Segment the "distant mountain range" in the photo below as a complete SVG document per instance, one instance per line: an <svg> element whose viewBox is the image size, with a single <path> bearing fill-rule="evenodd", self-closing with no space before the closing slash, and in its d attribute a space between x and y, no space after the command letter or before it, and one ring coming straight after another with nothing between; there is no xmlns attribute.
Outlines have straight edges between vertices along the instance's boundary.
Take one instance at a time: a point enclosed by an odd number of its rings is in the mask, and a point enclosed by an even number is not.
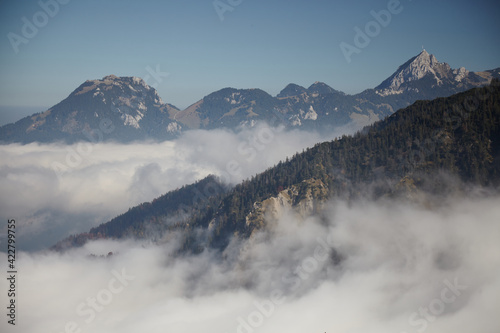
<svg viewBox="0 0 500 333"><path fill-rule="evenodd" d="M450 192L456 195L471 185L497 188L500 184L500 81L495 78L490 86L474 89L445 98L440 98L430 101L419 101L354 135L319 144L231 188L224 185L211 176L199 182L168 193L148 203L144 203L86 233L71 236L55 245L53 249L60 250L81 245L91 239L110 238L121 239L129 237L151 240L158 243L167 242L174 237L182 240L182 251L200 252L207 248L225 249L233 237L248 238L256 231L268 227L273 220L280 218L287 209L303 217L313 214L321 216L324 203L331 198L352 199L362 197L376 200L391 197L406 198L413 201L425 200L427 194L437 198ZM436 202L419 201L427 206ZM300 88L291 86L289 90L293 92Z"/></svg>
<svg viewBox="0 0 500 333"><path fill-rule="evenodd" d="M318 81L308 88L289 83L275 98L261 89L242 89L226 88L212 93L183 110L162 101L155 89L149 86L141 78L108 76L100 80L88 80L62 101L48 110L22 119L14 123L0 127L0 143L18 142L22 143L63 141L69 143L83 140L128 142L138 140L164 140L173 138L188 129L211 129L225 127L252 126L259 121L265 121L273 125L283 125L288 128L300 128L327 131L353 122L358 128L386 117L418 100L427 100L446 96L490 83L492 79L500 77L500 68L482 72L470 72L464 68L453 69L446 63L441 63L425 50L399 67L396 72L374 89L369 89L355 95L348 95Z"/></svg>

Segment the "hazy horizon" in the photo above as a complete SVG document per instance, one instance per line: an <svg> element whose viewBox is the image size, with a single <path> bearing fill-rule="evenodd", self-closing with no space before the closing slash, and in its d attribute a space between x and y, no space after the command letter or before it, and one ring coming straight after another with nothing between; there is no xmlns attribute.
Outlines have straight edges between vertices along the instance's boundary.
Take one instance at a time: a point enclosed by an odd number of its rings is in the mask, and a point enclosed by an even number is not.
<svg viewBox="0 0 500 333"><path fill-rule="evenodd" d="M87 79L99 79L107 75L142 77L157 89L165 102L184 108L213 92L225 87L262 89L274 96L290 82L307 87L318 80L350 95L375 87L396 70L398 66L419 53L423 47L440 61L447 62L454 68L465 67L473 72L499 68L500 46L494 41L499 28L500 5L494 0L440 2L403 0L394 2L386 0L353 2L349 1L233 1L222 10L214 5L215 1L173 2L156 1L130 2L125 6L117 0L104 2L93 0L84 2L62 1L56 8L49 6L46 12L38 2L3 1L0 10L0 34L6 36L0 43L0 105L21 106L56 105ZM369 41L355 41L357 27L365 32L372 22L377 22L377 14L380 28L370 33ZM358 47L358 53L351 53L349 63L340 46L343 42ZM41 21L35 31L28 30L34 16ZM393 11L389 18L383 16L389 8Z"/></svg>
<svg viewBox="0 0 500 333"><path fill-rule="evenodd" d="M334 333L499 333L497 313L500 306L500 191L499 92L497 82L436 66L426 54L406 67L387 90L354 98L329 93L326 89L273 100L257 92L239 95L229 91L191 113L158 106L158 97L136 80L107 80L101 84L88 84L75 98L52 112L3 130L0 151L0 259L4 276L0 281L2 316L0 332L185 333ZM306 88L318 81L351 96L377 86L423 49L454 69L463 67L472 72L500 68L500 2L496 0L311 0L194 0L190 1L136 0L4 0L0 8L0 126L46 110L64 100L83 83L110 75L142 78L167 103L182 109L225 87L240 89L259 88L274 97L291 82ZM117 217L118 223L91 230ZM193 186L184 188L211 175L215 176Z"/></svg>

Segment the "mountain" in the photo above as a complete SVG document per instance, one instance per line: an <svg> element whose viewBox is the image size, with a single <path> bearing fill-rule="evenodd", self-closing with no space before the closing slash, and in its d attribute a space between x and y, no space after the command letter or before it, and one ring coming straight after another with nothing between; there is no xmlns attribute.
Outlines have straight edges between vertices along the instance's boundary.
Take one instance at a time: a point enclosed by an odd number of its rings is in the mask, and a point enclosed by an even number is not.
<svg viewBox="0 0 500 333"><path fill-rule="evenodd" d="M132 208L125 213L98 227L92 228L89 232L70 237L57 244L53 249L60 250L73 246L80 246L89 240L94 240L111 237L121 239L129 237L145 238L156 242L161 241L163 235L174 232L179 229L184 230L189 227L188 219L194 225L200 225L199 220L206 220L206 217L213 214L214 210L229 190L227 186L219 182L215 176L209 176L193 184L186 185L179 189L167 193L152 201Z"/></svg>
<svg viewBox="0 0 500 333"><path fill-rule="evenodd" d="M434 97L444 96L484 84L485 78L490 79L494 77L494 71L478 73L471 72L462 67L458 69L452 69L449 64L439 62L434 55L429 54L425 49L420 54L399 67L397 71L375 88L376 93L383 96L413 92ZM500 74L497 69L496 77Z"/></svg>
<svg viewBox="0 0 500 333"><path fill-rule="evenodd" d="M277 121L289 128L300 127L306 129L329 131L336 127L346 125L353 122L359 127L373 123L390 115L398 109L403 108L418 100L426 100L449 96L456 93L487 84L494 78L500 77L500 69L481 72L469 72L465 68L453 69L446 63L440 63L435 56L424 51L400 66L396 72L374 89L370 89L355 95L348 95L336 90L321 82L316 82L308 88L292 83L286 86L275 98L259 90L260 94L255 93L256 89L239 90L227 88L211 94L180 113L176 119L187 128L216 128L222 126L231 127L236 125L251 124L256 121Z"/></svg>
<svg viewBox="0 0 500 333"><path fill-rule="evenodd" d="M500 78L500 68L482 72L469 72L465 68L453 69L446 63L442 63L424 50L419 54L400 66L397 71L374 89L369 89L355 95L348 95L321 82L316 82L308 88L293 83L289 84L275 97L257 89L238 89L225 88L209 95L178 114L175 120L188 128L208 128L229 127L252 124L257 121L277 122L289 128L300 128L311 130L330 131L337 127L353 123L359 128L384 118L418 100L427 100L447 96L476 87L488 84L494 78Z"/></svg>
<svg viewBox="0 0 500 333"><path fill-rule="evenodd" d="M225 249L233 237L248 238L257 230L268 227L273 219L281 217L285 210L290 209L299 215L322 214L323 203L332 198L350 199L365 196L376 200L388 197L405 197L411 201L419 200L421 193L436 195L465 191L468 185L498 187L500 183L500 81L495 78L490 86L474 89L445 98L440 98L430 101L419 101L354 135L319 144L239 184L231 189L226 189L213 176L195 184L169 193L150 203L143 204L116 218L93 229L88 233L72 236L57 244L53 249L62 250L69 247L82 245L88 240L98 238L119 238L132 237L149 239L148 230L154 230L154 239L161 242L175 237L183 239L183 250L199 252L206 248Z"/></svg>
<svg viewBox="0 0 500 333"><path fill-rule="evenodd" d="M0 141L9 142L43 142L64 141L69 143L82 140L99 141L108 141L112 140L124 142L148 139L168 139L173 137L173 133L180 130L180 126L169 118L171 113L178 111L174 106L163 103L156 90L146 84L142 79L134 77L118 77L111 75L99 80L89 80L83 83L65 99L45 112L40 113L24 118L13 124L6 125L0 128Z"/></svg>
<svg viewBox="0 0 500 333"><path fill-rule="evenodd" d="M286 86L277 96L279 98L284 98L294 96L296 96L307 93L307 89L303 87L296 84L291 83Z"/></svg>
<svg viewBox="0 0 500 333"><path fill-rule="evenodd" d="M275 99L270 95L264 91L259 89L242 89L226 88L210 94L194 105L176 114L175 119L190 128L201 128L210 129L224 127L234 128L248 121L255 120L259 120L268 121L272 113L269 111L274 109L275 103Z"/></svg>
<svg viewBox="0 0 500 333"><path fill-rule="evenodd" d="M345 94L332 88L326 84L321 82L317 81L308 88L307 90L310 94L315 95L313 94L321 95L336 94L345 95Z"/></svg>
<svg viewBox="0 0 500 333"><path fill-rule="evenodd" d="M275 98L261 89L245 89L225 88L210 94L183 110L163 102L156 91L140 78L107 76L100 80L86 81L63 101L46 111L23 119L15 123L0 127L0 142L49 142L58 141L73 142L81 140L97 140L127 142L146 139L163 140L174 138L183 131L193 129L235 128L239 126L252 126L259 121L265 121L275 126L282 125L286 127L329 132L340 126L354 124L354 128L360 128L386 117L418 100L427 100L447 96L476 87L488 84L494 78L500 77L500 68L482 72L469 72L465 68L453 69L447 64L440 62L425 50L398 68L396 72L374 89L369 89L355 95L348 95L317 81L308 88L289 83Z"/></svg>

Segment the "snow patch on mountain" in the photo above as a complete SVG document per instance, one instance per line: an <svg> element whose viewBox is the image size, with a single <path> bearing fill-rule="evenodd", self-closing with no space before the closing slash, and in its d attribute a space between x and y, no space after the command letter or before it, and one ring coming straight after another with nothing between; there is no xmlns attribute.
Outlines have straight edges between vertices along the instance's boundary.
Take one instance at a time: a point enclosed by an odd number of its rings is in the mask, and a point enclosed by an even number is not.
<svg viewBox="0 0 500 333"><path fill-rule="evenodd" d="M182 127L176 122L171 122L173 123L169 123L167 127L167 132L170 133L177 133L181 132Z"/></svg>
<svg viewBox="0 0 500 333"><path fill-rule="evenodd" d="M300 118L298 114L294 114L296 115L293 115L288 119L291 125L294 126L301 126L302 124ZM302 109L301 111L303 112Z"/></svg>
<svg viewBox="0 0 500 333"><path fill-rule="evenodd" d="M240 92L235 92L231 94L231 97L225 97L224 100L232 105L240 104L242 100L242 97Z"/></svg>
<svg viewBox="0 0 500 333"><path fill-rule="evenodd" d="M412 59L408 62L400 67L390 78L382 83L383 86L385 82L385 88L397 91L403 83L418 80L422 78L429 73L436 75L435 69L436 65L440 64L437 60L434 55L431 55L424 50L419 55Z"/></svg>
<svg viewBox="0 0 500 333"><path fill-rule="evenodd" d="M470 73L464 67L454 70L446 63L442 63L437 60L435 56L423 50L420 54L399 67L395 73L375 88L377 94L384 97L390 95L401 94L407 91L413 91L418 93L417 88L409 85L412 82L420 80L425 77L429 77L436 82L432 87L437 87L441 86L446 82L461 82L467 78Z"/></svg>
<svg viewBox="0 0 500 333"><path fill-rule="evenodd" d="M309 107L309 111L303 116L303 119L308 120L306 119L313 120L317 120L318 116L318 115L314 109L312 105Z"/></svg>
<svg viewBox="0 0 500 333"><path fill-rule="evenodd" d="M470 72L463 67L461 67L461 68L453 70L453 74L455 75L454 80L458 82L461 82L469 73Z"/></svg>
<svg viewBox="0 0 500 333"><path fill-rule="evenodd" d="M127 126L131 126L137 129L141 128L140 127L139 123L140 121L144 116L144 114L139 111L136 112L138 113L134 116L133 116L129 114L123 114L121 115L121 119L124 120L124 125Z"/></svg>

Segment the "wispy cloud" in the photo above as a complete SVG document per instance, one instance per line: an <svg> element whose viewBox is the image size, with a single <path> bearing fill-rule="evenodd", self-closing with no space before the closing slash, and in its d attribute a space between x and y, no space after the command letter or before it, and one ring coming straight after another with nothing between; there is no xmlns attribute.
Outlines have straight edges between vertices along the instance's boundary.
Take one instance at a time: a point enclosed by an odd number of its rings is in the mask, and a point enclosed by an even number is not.
<svg viewBox="0 0 500 333"><path fill-rule="evenodd" d="M21 247L25 249L39 249L50 245L71 233L83 232L115 216L140 203L151 200L169 191L203 178L210 174L216 174L229 183L237 183L320 141L333 138L334 133L327 137L300 131L284 131L263 124L252 128L242 129L236 133L228 130L199 131L188 131L177 140L158 143L146 142L129 144L101 143L88 143L84 154L78 155L78 163L71 163L81 149L77 144L68 146L59 144L0 145L0 219L17 218L21 235ZM65 165L64 171L53 165Z"/></svg>
<svg viewBox="0 0 500 333"><path fill-rule="evenodd" d="M20 260L19 329L28 332L62 332L69 322L85 332L162 332L166 331L185 332L272 332L281 331L294 333L347 331L354 332L496 332L500 328L494 312L499 306L500 229L497 221L500 211L498 197L453 199L437 208L398 202L337 202L329 204L327 220L311 217L304 220L288 213L269 231L256 235L248 241L232 244L232 256L222 260L220 256L210 252L195 256L176 258L172 256L178 244L173 241L160 246L131 242L96 241L65 254L47 253L21 253ZM108 258L92 259L88 254L105 255L110 251L116 253ZM333 250L342 257L340 261L332 260ZM0 260L6 261L5 254L0 254Z"/></svg>
<svg viewBox="0 0 500 333"><path fill-rule="evenodd" d="M18 329L24 332L61 332L79 329L83 332L231 332L247 333L284 331L293 333L346 331L353 332L497 332L499 328L494 311L499 307L500 237L498 196L475 194L470 197L447 198L438 204L424 198L417 204L393 200L342 202L328 202L324 216L301 217L288 211L267 230L254 234L250 240L233 240L222 256L209 250L197 256L175 257L179 237L172 236L160 246L134 241L96 241L63 254L47 252L18 252ZM334 138L299 131L287 132L262 125L235 133L226 130L188 132L176 141L160 143L137 143L126 145L107 143L93 144L91 153L63 174L57 175L51 167L54 161L63 161L74 146L33 144L0 146L0 219L16 218L18 249L41 249L71 233L86 230L142 202L213 173L230 182L236 183L319 141ZM8 281L3 278L0 288L6 291ZM0 253L0 261L7 262L6 253ZM8 324L2 320L0 330L5 330ZM88 255L106 256L111 251L113 256L97 258Z"/></svg>

